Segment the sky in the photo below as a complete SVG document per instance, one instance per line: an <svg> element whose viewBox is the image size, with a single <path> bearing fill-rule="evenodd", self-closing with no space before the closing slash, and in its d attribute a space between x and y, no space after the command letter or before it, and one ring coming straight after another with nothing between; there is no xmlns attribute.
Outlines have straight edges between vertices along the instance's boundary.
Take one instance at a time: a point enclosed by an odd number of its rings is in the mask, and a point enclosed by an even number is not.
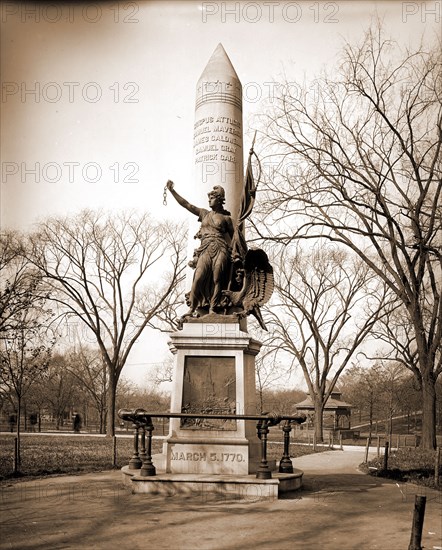
<svg viewBox="0 0 442 550"><path fill-rule="evenodd" d="M314 79L322 69L333 67L345 41L354 42L360 40L376 13L382 20L385 30L401 45L417 43L422 36L431 41L441 33L441 2L360 1L336 2L201 2L187 1L171 2L155 1L56 4L1 2L1 74L2 84L0 142L1 164L1 228L31 229L36 222L50 215L72 214L84 208L131 209L150 212L157 218L186 219L184 211L171 201L163 206L163 189L167 179L172 179L182 194L191 201L194 190L193 137L195 86L206 64L218 43L222 43L243 85L244 151L248 150L263 102L271 103L276 83L284 77L290 82ZM166 336L148 333L135 349L123 374L137 382L143 382L151 364L162 360L168 353Z"/></svg>

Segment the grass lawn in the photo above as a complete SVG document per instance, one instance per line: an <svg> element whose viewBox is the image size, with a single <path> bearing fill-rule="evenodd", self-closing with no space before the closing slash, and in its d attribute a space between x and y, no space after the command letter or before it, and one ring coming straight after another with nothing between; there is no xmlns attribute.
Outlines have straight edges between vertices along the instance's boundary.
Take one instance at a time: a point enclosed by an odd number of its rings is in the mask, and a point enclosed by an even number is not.
<svg viewBox="0 0 442 550"><path fill-rule="evenodd" d="M113 468L113 443L111 438L76 435L69 436L49 435L31 435L21 434L21 474L25 476L41 476L53 474L61 474L98 471ZM14 453L14 434L0 437L0 479L12 476ZM117 438L117 467L121 467L128 462L132 454L133 444L132 438Z"/></svg>
<svg viewBox="0 0 442 550"><path fill-rule="evenodd" d="M21 476L42 476L56 474L72 474L105 470L113 468L113 441L104 437L96 436L70 435L66 436L56 435L33 435L21 434L21 465L20 472ZM14 445L14 434L0 436L0 480L13 477ZM117 437L117 469L128 463L133 453L133 439L129 437ZM268 458L279 460L283 452L283 446L269 441L268 446ZM312 454L312 448L307 446L290 445L290 453L293 458L307 454ZM162 452L162 441L154 439L152 447L153 454Z"/></svg>
<svg viewBox="0 0 442 550"><path fill-rule="evenodd" d="M441 485L442 479L442 469L440 466L439 475L439 487L436 487L434 478L435 470L436 451L430 451L417 448L401 448L390 453L388 460L388 468L385 472L383 469L383 456L375 459L360 467L372 476L384 477L404 482L408 481L429 487L442 489Z"/></svg>

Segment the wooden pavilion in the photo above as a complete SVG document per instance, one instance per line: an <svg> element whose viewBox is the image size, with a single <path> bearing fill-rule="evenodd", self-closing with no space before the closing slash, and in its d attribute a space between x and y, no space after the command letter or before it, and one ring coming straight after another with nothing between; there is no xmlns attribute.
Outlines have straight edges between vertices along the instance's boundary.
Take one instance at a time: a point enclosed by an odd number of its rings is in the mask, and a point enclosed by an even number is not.
<svg viewBox="0 0 442 550"><path fill-rule="evenodd" d="M335 432L339 431L350 430L351 426L351 411L352 405L342 400L342 393L336 385L324 406L323 423L324 430L331 430ZM314 415L314 405L309 393L307 397L301 402L295 405L297 412L307 414L307 421L305 425L307 429L313 425Z"/></svg>

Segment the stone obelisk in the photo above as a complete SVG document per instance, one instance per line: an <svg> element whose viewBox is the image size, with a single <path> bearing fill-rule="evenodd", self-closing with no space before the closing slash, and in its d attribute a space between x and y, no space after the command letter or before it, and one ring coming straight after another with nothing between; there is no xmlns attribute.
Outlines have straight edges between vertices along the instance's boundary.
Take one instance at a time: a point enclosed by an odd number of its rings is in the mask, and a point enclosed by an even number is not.
<svg viewBox="0 0 442 550"><path fill-rule="evenodd" d="M222 45L219 44L212 55L197 83L195 113L194 137L195 179L195 189L202 193L201 199L207 200L207 192L215 185L220 185L225 188L226 200L225 208L230 212L235 222L238 214L244 178L243 173L243 161L242 96L242 86L233 66Z"/></svg>
<svg viewBox="0 0 442 550"><path fill-rule="evenodd" d="M233 414L256 414L255 373L255 357L262 346L247 333L234 316L217 315L188 320L181 330L173 333L169 345L175 356L174 386L172 392L171 413ZM225 191L225 209L230 211L234 225L239 212L243 183L242 88L239 79L223 47L219 43L197 83L194 138L195 172L196 183L192 198L199 207L207 208L207 193L215 186L222 186ZM254 423L241 420L186 420L172 417L168 439L164 443L165 472L181 474L227 474L246 475L256 470L258 464L259 444ZM191 237L198 231L199 223L195 221L194 227L190 226Z"/></svg>

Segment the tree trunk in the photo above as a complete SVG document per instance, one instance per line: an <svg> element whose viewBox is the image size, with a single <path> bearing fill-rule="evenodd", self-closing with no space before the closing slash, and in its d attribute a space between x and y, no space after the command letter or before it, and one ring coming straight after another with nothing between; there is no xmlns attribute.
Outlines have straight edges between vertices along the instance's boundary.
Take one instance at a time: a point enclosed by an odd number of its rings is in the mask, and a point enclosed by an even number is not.
<svg viewBox="0 0 442 550"><path fill-rule="evenodd" d="M21 421L21 398L22 397L18 396L17 401L17 423L16 427L17 447L17 463L18 471L20 471L21 461L21 429L20 425Z"/></svg>
<svg viewBox="0 0 442 550"><path fill-rule="evenodd" d="M370 402L369 407L369 436L370 442L372 437L373 421L373 404L374 403Z"/></svg>
<svg viewBox="0 0 442 550"><path fill-rule="evenodd" d="M104 433L104 428L105 424L104 419L104 409L100 407L99 412L99 433L102 434Z"/></svg>
<svg viewBox="0 0 442 550"><path fill-rule="evenodd" d="M323 442L323 411L324 405L322 399L316 397L314 400L315 413L314 414L314 424L316 440L318 442Z"/></svg>
<svg viewBox="0 0 442 550"><path fill-rule="evenodd" d="M432 376L422 376L422 433L421 446L425 449L436 449L436 394L435 383Z"/></svg>
<svg viewBox="0 0 442 550"><path fill-rule="evenodd" d="M113 437L115 434L115 421L116 393L116 388L118 380L115 375L113 368L110 368L109 377L108 393L107 406L107 419L106 426L107 424L106 435L108 437Z"/></svg>
<svg viewBox="0 0 442 550"><path fill-rule="evenodd" d="M389 416L389 424L388 429L389 439L389 443L390 449L392 448L392 444L393 426L393 410L390 409Z"/></svg>
<svg viewBox="0 0 442 550"><path fill-rule="evenodd" d="M99 404L99 414L100 430L100 434L105 434L106 432L107 411L106 405L106 401L104 398Z"/></svg>
<svg viewBox="0 0 442 550"><path fill-rule="evenodd" d="M263 408L263 392L261 387L258 391L259 397L260 414L262 414Z"/></svg>
<svg viewBox="0 0 442 550"><path fill-rule="evenodd" d="M422 323L414 322L417 349L419 360L419 368L421 375L422 401L422 432L421 447L430 450L436 448L436 392L434 370L434 357L429 356L427 344L425 337L425 331Z"/></svg>

